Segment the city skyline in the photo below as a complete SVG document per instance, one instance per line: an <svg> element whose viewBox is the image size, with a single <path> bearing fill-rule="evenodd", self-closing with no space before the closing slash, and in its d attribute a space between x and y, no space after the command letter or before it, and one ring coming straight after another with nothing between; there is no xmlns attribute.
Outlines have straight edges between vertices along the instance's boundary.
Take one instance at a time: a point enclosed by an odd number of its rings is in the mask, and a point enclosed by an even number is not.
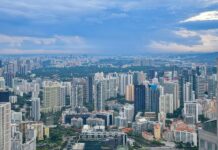
<svg viewBox="0 0 218 150"><path fill-rule="evenodd" d="M218 150L218 35L218 0L62 0L0 0L0 150L146 150L170 150Z"/></svg>
<svg viewBox="0 0 218 150"><path fill-rule="evenodd" d="M182 55L173 57L165 56L156 56L150 57L140 56L121 56L117 57L105 56L101 57L95 56L58 55L44 56L40 55L26 56L5 56L0 58L0 115L3 117L0 123L2 130L0 137L0 142L3 150L38 150L57 149L70 150L74 149L95 150L100 150L105 148L118 150L123 149L128 150L142 148L180 149L207 150L216 150L217 144L217 97L218 74L217 70L218 62L211 55Z"/></svg>

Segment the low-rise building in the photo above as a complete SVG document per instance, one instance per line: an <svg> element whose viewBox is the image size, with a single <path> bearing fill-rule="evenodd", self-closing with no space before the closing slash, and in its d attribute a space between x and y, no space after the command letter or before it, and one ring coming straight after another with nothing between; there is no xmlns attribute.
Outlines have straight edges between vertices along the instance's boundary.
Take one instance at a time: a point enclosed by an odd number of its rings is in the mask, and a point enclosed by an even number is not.
<svg viewBox="0 0 218 150"><path fill-rule="evenodd" d="M193 146L197 146L197 134L196 130L194 126L190 126L184 122L180 120L176 121L175 121L170 125L170 129L166 130L163 135L163 138L168 141L180 142L185 143L189 143L193 145Z"/></svg>

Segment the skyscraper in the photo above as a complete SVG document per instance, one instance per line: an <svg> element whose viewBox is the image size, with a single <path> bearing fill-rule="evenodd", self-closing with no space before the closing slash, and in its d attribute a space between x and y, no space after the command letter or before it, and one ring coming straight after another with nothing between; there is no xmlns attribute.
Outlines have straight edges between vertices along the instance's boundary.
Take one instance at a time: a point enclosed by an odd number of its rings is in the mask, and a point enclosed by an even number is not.
<svg viewBox="0 0 218 150"><path fill-rule="evenodd" d="M105 100L109 100L108 99L117 97L117 79L116 77L108 76L106 77L100 78L95 80L94 83L94 107L96 111L100 111L104 110L104 106Z"/></svg>
<svg viewBox="0 0 218 150"><path fill-rule="evenodd" d="M0 91L3 90L5 90L5 79L2 77L0 77Z"/></svg>
<svg viewBox="0 0 218 150"><path fill-rule="evenodd" d="M7 102L6 103L4 102L0 102L0 149L3 150L11 150L11 104Z"/></svg>
<svg viewBox="0 0 218 150"><path fill-rule="evenodd" d="M4 67L3 66L2 60L0 60L0 68Z"/></svg>
<svg viewBox="0 0 218 150"><path fill-rule="evenodd" d="M198 99L202 99L206 96L205 95L207 84L206 77L204 76L197 76L196 79L196 98Z"/></svg>
<svg viewBox="0 0 218 150"><path fill-rule="evenodd" d="M199 107L197 102L193 101L194 102L185 102L184 105L184 118L185 122L189 124L193 124L198 123L198 111L199 113L198 108Z"/></svg>
<svg viewBox="0 0 218 150"><path fill-rule="evenodd" d="M145 96L146 92L145 94L146 90L145 92L146 88L145 85L135 85L134 88L134 111L136 115L138 112L145 112L145 98L146 94Z"/></svg>
<svg viewBox="0 0 218 150"><path fill-rule="evenodd" d="M123 108L124 112L124 116L127 118L128 122L132 122L134 117L134 106L129 104L126 104L126 106L125 104Z"/></svg>
<svg viewBox="0 0 218 150"><path fill-rule="evenodd" d="M132 84L130 84L126 86L126 90L125 99L128 101L134 101L134 85Z"/></svg>
<svg viewBox="0 0 218 150"><path fill-rule="evenodd" d="M32 101L32 117L34 121L39 121L41 117L40 110L40 98L33 98Z"/></svg>
<svg viewBox="0 0 218 150"><path fill-rule="evenodd" d="M15 74L9 72L5 72L7 73L3 73L5 74L3 75L5 79L6 86L11 87L12 87L12 81L15 76Z"/></svg>
<svg viewBox="0 0 218 150"><path fill-rule="evenodd" d="M144 72L135 72L133 75L133 84L135 85L139 85L143 84L143 83L145 80L145 76Z"/></svg>
<svg viewBox="0 0 218 150"><path fill-rule="evenodd" d="M183 91L184 97L183 95L184 100L183 103L184 101L183 107L184 105L184 119L186 123L193 124L197 122L197 104L195 98L195 93L192 89L192 84L189 82L187 82L184 84Z"/></svg>
<svg viewBox="0 0 218 150"><path fill-rule="evenodd" d="M95 99L94 106L95 110L100 111L104 110L104 102L106 99L106 80L100 80L102 81L98 81L95 85L95 96L96 94Z"/></svg>
<svg viewBox="0 0 218 150"><path fill-rule="evenodd" d="M9 102L9 98L10 94L9 91L0 91L0 102Z"/></svg>
<svg viewBox="0 0 218 150"><path fill-rule="evenodd" d="M208 76L208 85L207 90L208 94L208 98L212 99L214 97L216 97L217 90L216 92L217 86L217 82L216 75L214 74L210 76Z"/></svg>
<svg viewBox="0 0 218 150"><path fill-rule="evenodd" d="M81 84L77 84L76 86L75 84L72 88L72 100L71 104L73 110L74 109L77 107L83 107L84 101L84 86Z"/></svg>
<svg viewBox="0 0 218 150"><path fill-rule="evenodd" d="M183 102L188 102L193 100L194 98L193 97L192 84L190 82L186 82L183 86Z"/></svg>
<svg viewBox="0 0 218 150"><path fill-rule="evenodd" d="M130 84L133 84L133 75L131 74L127 74L121 73L123 74L119 74L119 91L118 89L119 95L120 95L124 96L126 93L126 86Z"/></svg>
<svg viewBox="0 0 218 150"><path fill-rule="evenodd" d="M155 76L155 70L154 69L150 69L149 71L148 69L148 73L147 76L149 80L152 80Z"/></svg>
<svg viewBox="0 0 218 150"><path fill-rule="evenodd" d="M164 90L164 94L172 94L173 96L173 102L170 104L173 106L173 110L175 110L180 107L179 90L179 85L177 81L165 81L163 84Z"/></svg>
<svg viewBox="0 0 218 150"><path fill-rule="evenodd" d="M150 84L152 85L148 85L149 90L148 88L148 90L149 94L148 92L149 98L150 108L150 112L154 112L158 113L159 111L159 102L160 92L158 86L154 84Z"/></svg>
<svg viewBox="0 0 218 150"><path fill-rule="evenodd" d="M65 87L61 85L59 84L61 83L55 82L46 82L48 83L44 83L43 90L43 111L46 112L57 111L61 110L62 107L65 106Z"/></svg>
<svg viewBox="0 0 218 150"><path fill-rule="evenodd" d="M118 89L119 95L123 95L121 96L125 95L125 90L126 84L127 86L126 79L127 75L125 74L119 74L119 91Z"/></svg>
<svg viewBox="0 0 218 150"><path fill-rule="evenodd" d="M86 85L87 89L87 99L89 104L92 105L93 103L93 79L94 81L93 76L89 76L87 79L87 87Z"/></svg>
<svg viewBox="0 0 218 150"><path fill-rule="evenodd" d="M173 94L165 94L160 96L159 105L159 112L172 113L173 113L173 104L172 106L173 102Z"/></svg>

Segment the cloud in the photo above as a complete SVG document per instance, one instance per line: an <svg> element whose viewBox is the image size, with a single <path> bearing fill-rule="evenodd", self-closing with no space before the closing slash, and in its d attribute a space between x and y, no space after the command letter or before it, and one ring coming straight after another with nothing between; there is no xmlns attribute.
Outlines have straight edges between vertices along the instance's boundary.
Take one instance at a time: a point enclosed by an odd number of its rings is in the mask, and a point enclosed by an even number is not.
<svg viewBox="0 0 218 150"><path fill-rule="evenodd" d="M56 35L52 37L39 37L21 36L12 36L1 34L0 35L0 43L3 44L7 44L12 47L21 47L26 42L37 45L52 45L57 43L60 42L64 44L85 44L85 40L81 37L77 36L64 36Z"/></svg>
<svg viewBox="0 0 218 150"><path fill-rule="evenodd" d="M198 36L198 34L196 32L184 29L181 29L177 31L172 32L175 34L184 38L193 37Z"/></svg>
<svg viewBox="0 0 218 150"><path fill-rule="evenodd" d="M179 7L189 7L196 4L196 0L183 0L175 1L167 0L163 4L162 0L134 0L136 1L128 0L124 0L126 1L120 0L66 0L62 1L58 0L51 0L47 1L43 0L11 0L9 1L1 1L0 9L0 13L4 13L13 16L20 16L33 19L39 18L43 19L44 18L48 18L56 20L60 19L59 17L69 16L73 17L87 15L96 14L103 11L107 11L114 10L118 10L122 12L126 12L139 9L146 9L163 7L167 8L168 7L177 7L179 2ZM218 2L217 0L198 0L199 7L206 6L213 4Z"/></svg>
<svg viewBox="0 0 218 150"><path fill-rule="evenodd" d="M128 16L126 13L112 13L110 17L109 15L109 18L124 18Z"/></svg>
<svg viewBox="0 0 218 150"><path fill-rule="evenodd" d="M152 41L148 48L151 48L157 50L169 52L211 52L218 51L218 30L198 31L199 32L186 30L184 29L182 29L178 31L174 31L174 32L176 35L181 37L185 39L183 40L189 40L194 37L198 37L200 40L195 44L190 45L182 44L176 42L158 41Z"/></svg>
<svg viewBox="0 0 218 150"><path fill-rule="evenodd" d="M177 22L200 12L215 9L214 5L218 0L164 0L133 0L58 0L14 0L6 1L2 0L0 6L0 53L14 52L19 53L40 53L45 53L45 51L58 53L59 52L92 52L97 50L100 53L118 53L118 50L132 51L134 53L138 50L143 49L145 43L153 41L151 45L157 48L165 45L165 49L172 47L180 49L192 50L192 47L202 44L202 37L197 33L190 30L185 30L174 31L173 35L168 33L164 34L166 30L173 29L187 25L193 26L195 22L187 23L179 23ZM179 38L180 42L173 38ZM182 40L184 39L184 44Z"/></svg>
<svg viewBox="0 0 218 150"><path fill-rule="evenodd" d="M16 48L18 49L14 48L2 48L4 49L0 49L0 54L13 54L11 55L18 54L84 54L91 53L93 52L88 52L84 49L63 49L65 50L61 49L45 49L47 48L43 49L22 49Z"/></svg>
<svg viewBox="0 0 218 150"><path fill-rule="evenodd" d="M2 49L0 50L0 54L7 54L5 55L9 54L13 54L11 55L16 54L69 54L67 53L72 54L72 51L68 51L56 50L52 50L54 49L50 50L41 49L27 50L12 48L8 48L10 49Z"/></svg>
<svg viewBox="0 0 218 150"><path fill-rule="evenodd" d="M47 1L41 0L31 0L33 1L23 0L18 1L16 0L12 0L10 1L5 1L1 2L0 9L0 13L3 13L8 14L12 16L22 16L28 18L36 18L40 17L55 18L58 16L68 16L75 17L77 16L94 14L99 12L111 9L117 9L121 8L125 4L131 3L129 1L123 2L119 0L118 1L110 0L78 0L68 0L64 1L54 0ZM139 3L141 2L136 2Z"/></svg>
<svg viewBox="0 0 218 150"><path fill-rule="evenodd" d="M0 34L0 46L1 46L0 50L0 54L9 53L36 53L75 53L82 53L91 48L91 46L85 39L85 38L78 36L67 36L57 35L50 37L42 37L22 36L12 36L8 35Z"/></svg>
<svg viewBox="0 0 218 150"><path fill-rule="evenodd" d="M190 22L201 21L211 21L218 20L218 11L206 11L208 12L203 12L195 16L189 18L183 21L180 22L182 23Z"/></svg>

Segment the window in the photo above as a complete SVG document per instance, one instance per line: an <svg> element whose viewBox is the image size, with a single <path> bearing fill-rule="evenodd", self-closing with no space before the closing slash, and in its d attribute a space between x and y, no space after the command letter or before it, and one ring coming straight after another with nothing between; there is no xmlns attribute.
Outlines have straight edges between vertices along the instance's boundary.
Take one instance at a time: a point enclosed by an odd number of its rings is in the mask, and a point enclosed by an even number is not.
<svg viewBox="0 0 218 150"><path fill-rule="evenodd" d="M209 142L207 144L207 150L212 150L212 144L213 143Z"/></svg>
<svg viewBox="0 0 218 150"><path fill-rule="evenodd" d="M200 139L200 149L204 149L205 145L205 141L202 139Z"/></svg>
<svg viewBox="0 0 218 150"><path fill-rule="evenodd" d="M216 120L212 120L212 121L205 122L203 125L203 129L208 132L210 132L214 134L217 134L217 121Z"/></svg>

